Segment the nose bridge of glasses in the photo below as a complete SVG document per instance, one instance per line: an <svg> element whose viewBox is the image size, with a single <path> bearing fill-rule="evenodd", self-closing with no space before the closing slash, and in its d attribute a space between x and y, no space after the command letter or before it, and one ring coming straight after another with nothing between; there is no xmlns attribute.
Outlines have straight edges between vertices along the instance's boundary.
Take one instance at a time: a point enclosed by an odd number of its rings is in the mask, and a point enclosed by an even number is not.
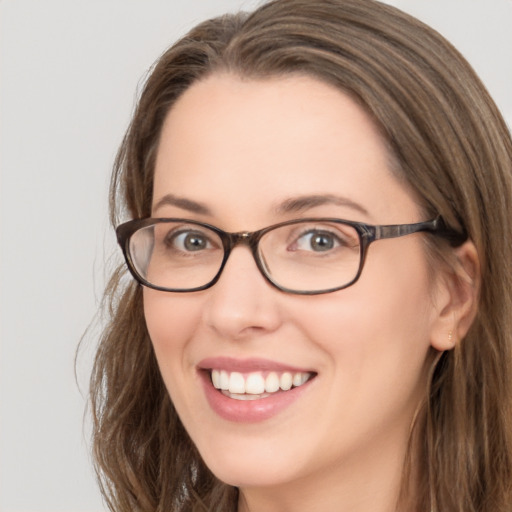
<svg viewBox="0 0 512 512"><path fill-rule="evenodd" d="M256 246L259 233L257 232L252 232L242 231L244 232L227 233L229 242L229 251L230 251L239 245L245 245L254 251Z"/></svg>
<svg viewBox="0 0 512 512"><path fill-rule="evenodd" d="M251 252L257 266L261 273L263 271L262 263L258 254L258 242L261 237L261 231L252 232L245 231L241 232L231 233L225 233L227 242L225 246L225 260L226 262L233 249L240 245L244 246Z"/></svg>
<svg viewBox="0 0 512 512"><path fill-rule="evenodd" d="M260 231L252 232L244 231L242 232L237 232L233 233L225 232L221 235L223 239L224 247L224 258L219 274L224 272L225 266L229 264L228 262L231 258L232 251L239 245L245 246L250 252L258 270L265 278L264 265L260 260L257 249L259 239L261 234Z"/></svg>

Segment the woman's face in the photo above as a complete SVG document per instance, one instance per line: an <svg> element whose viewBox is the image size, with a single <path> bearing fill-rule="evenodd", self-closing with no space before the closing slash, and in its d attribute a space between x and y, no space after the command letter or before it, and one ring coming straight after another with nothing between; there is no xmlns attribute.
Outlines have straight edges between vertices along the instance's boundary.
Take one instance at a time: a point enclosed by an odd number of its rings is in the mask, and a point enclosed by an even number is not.
<svg viewBox="0 0 512 512"><path fill-rule="evenodd" d="M370 247L361 278L350 288L322 295L304 296L284 293L271 286L260 273L247 246L235 247L219 280L211 289L190 293L171 293L144 289L144 314L163 378L183 424L209 467L222 481L247 489L318 485L370 477L369 471L387 471L392 479L398 477L411 423L426 386L426 369L438 315L434 302L436 281L429 277L423 242L424 233L374 242ZM338 90L311 78L295 76L261 81L242 80L232 75L214 75L190 87L173 107L164 124L156 164L152 217L188 218L209 223L229 232L252 231L286 220L309 217L333 217L375 224L411 223L423 220L413 196L391 173L387 150L372 121L356 103ZM266 380L286 388L287 372L305 383L290 390L241 396L236 384L260 386ZM211 381L212 369L231 381L231 397L214 388Z"/></svg>

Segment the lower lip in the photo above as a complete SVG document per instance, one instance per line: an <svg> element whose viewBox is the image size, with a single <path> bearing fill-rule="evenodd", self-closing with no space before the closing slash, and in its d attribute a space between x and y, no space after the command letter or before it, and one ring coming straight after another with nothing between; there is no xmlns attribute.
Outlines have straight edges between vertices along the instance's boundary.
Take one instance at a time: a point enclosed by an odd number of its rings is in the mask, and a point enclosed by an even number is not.
<svg viewBox="0 0 512 512"><path fill-rule="evenodd" d="M239 400L230 398L222 393L214 387L211 381L209 372L200 371L201 378L207 399L210 406L214 412L224 419L232 422L243 423L250 423L263 421L272 418L294 403L306 390L309 386L311 380L300 386L287 391L281 391L260 399L250 400Z"/></svg>

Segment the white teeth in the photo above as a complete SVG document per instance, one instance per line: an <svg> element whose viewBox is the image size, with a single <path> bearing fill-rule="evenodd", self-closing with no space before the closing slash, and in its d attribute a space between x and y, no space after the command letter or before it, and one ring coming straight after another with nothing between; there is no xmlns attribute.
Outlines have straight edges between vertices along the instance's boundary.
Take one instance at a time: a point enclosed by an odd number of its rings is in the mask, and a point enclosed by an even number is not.
<svg viewBox="0 0 512 512"><path fill-rule="evenodd" d="M299 373L295 373L293 376L292 384L296 387L301 385L305 382L301 379L303 378L303 374Z"/></svg>
<svg viewBox="0 0 512 512"><path fill-rule="evenodd" d="M265 392L265 381L260 373L252 373L247 376L245 383L245 392L249 394L261 394Z"/></svg>
<svg viewBox="0 0 512 512"><path fill-rule="evenodd" d="M232 372L230 373L225 370L211 369L211 376L212 383L215 388L234 395L242 395L247 399L257 398L269 393L274 393L280 390L287 391L293 387L297 387L302 385L310 379L311 374L306 372L297 372L292 374L291 372L284 372L279 375L277 372L270 372L265 378L261 372L253 372L245 375L239 372Z"/></svg>
<svg viewBox="0 0 512 512"><path fill-rule="evenodd" d="M281 375L280 381L280 385L281 389L286 391L290 389L291 389L293 382L292 376L290 372L286 372Z"/></svg>
<svg viewBox="0 0 512 512"><path fill-rule="evenodd" d="M220 378L219 382L220 386L220 389L224 390L228 390L229 388L229 375L226 371L222 370L221 372L220 370Z"/></svg>
<svg viewBox="0 0 512 512"><path fill-rule="evenodd" d="M221 388L220 381L220 374L219 370L212 370L211 375L213 385L216 389L220 389Z"/></svg>
<svg viewBox="0 0 512 512"><path fill-rule="evenodd" d="M229 392L235 394L242 394L246 392L245 385L245 381L244 377L241 373L235 372L231 372L229 379Z"/></svg>
<svg viewBox="0 0 512 512"><path fill-rule="evenodd" d="M272 393L278 391L280 387L280 382L277 373L273 372L270 372L265 380L265 391L268 393Z"/></svg>
<svg viewBox="0 0 512 512"><path fill-rule="evenodd" d="M257 400L263 397L264 396L269 396L267 395L263 395L243 394L232 394L228 392L225 391L222 393L231 398L236 400L245 401Z"/></svg>

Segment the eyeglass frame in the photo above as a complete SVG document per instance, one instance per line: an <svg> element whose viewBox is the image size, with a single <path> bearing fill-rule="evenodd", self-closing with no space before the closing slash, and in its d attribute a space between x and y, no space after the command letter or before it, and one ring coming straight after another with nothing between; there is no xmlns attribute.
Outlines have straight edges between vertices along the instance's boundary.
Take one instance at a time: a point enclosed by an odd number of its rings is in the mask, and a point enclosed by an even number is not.
<svg viewBox="0 0 512 512"><path fill-rule="evenodd" d="M194 220L181 218L147 218L130 220L117 226L116 231L117 240L122 250L128 268L131 274L137 282L149 288L165 292L184 293L196 292L210 288L219 280L223 270L232 251L238 245L244 245L249 246L258 269L264 278L273 286L283 292L298 295L317 295L329 293L347 288L357 282L362 273L369 246L377 240L396 238L419 232L426 232L446 239L453 248L459 246L467 240L466 231L460 232L448 227L440 215L433 219L411 224L373 225L360 222L336 218L301 218L282 222L251 232L246 231L230 233L210 224ZM281 286L268 275L258 253L259 240L268 232L284 226L307 222L327 222L347 225L355 229L359 237L360 247L359 268L354 278L349 282L343 285L328 289L316 291L294 290ZM182 222L203 227L215 232L223 243L224 255L218 271L212 279L204 285L188 289L177 289L162 287L151 283L142 277L137 271L130 254L129 245L131 236L139 230L154 224L162 224L172 222Z"/></svg>

